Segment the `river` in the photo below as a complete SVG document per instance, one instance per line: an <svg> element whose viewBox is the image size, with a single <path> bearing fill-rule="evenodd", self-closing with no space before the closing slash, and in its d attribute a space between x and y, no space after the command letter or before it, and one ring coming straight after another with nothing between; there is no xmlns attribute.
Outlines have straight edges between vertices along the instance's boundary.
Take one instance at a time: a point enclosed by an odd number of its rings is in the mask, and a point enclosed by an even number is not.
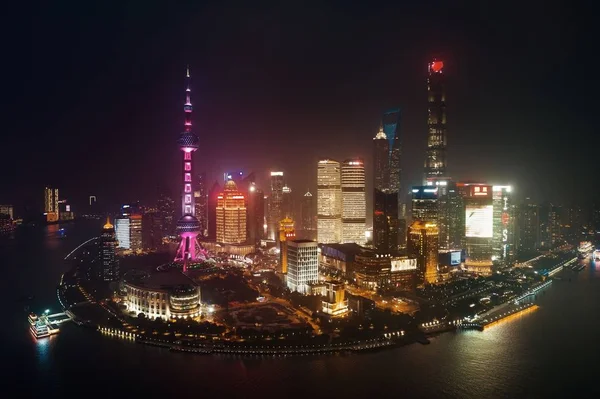
<svg viewBox="0 0 600 399"><path fill-rule="evenodd" d="M75 395L155 397L205 397L215 395L222 397L340 397L480 398L597 397L600 393L598 382L600 347L600 265L589 264L581 273L568 272L572 280L557 281L536 298L540 309L484 330L441 334L426 346L416 344L380 352L359 354L253 358L175 353L104 336L71 324L63 326L59 335L38 342L29 334L23 297L33 294L32 311L59 310L55 289L65 266L61 259L79 244L99 232L102 221L79 221L65 226L66 238L60 238L56 226L20 229L13 238L0 238L0 259L4 269L3 289L6 307L2 333L7 352L3 348L4 389L19 397L71 397Z"/></svg>

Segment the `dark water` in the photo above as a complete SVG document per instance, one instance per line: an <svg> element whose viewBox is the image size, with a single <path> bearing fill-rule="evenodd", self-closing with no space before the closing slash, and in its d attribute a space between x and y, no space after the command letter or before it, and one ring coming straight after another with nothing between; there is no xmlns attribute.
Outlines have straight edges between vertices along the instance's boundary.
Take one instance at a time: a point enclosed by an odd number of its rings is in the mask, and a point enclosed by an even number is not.
<svg viewBox="0 0 600 399"><path fill-rule="evenodd" d="M427 347L418 344L382 352L354 355L271 358L242 358L180 354L110 338L68 324L59 335L36 342L27 331L26 313L19 298L34 293L33 310L40 311L48 307L58 311L55 287L65 267L61 261L66 254L97 231L101 223L85 221L66 226L68 238L60 239L46 229L33 229L21 232L12 240L0 240L0 257L3 268L3 293L6 297L2 331L3 345L8 344L2 355L3 377L7 377L0 390L16 389L20 397L44 396L48 397L84 395L121 397L125 396L204 397L215 395L222 397L406 397L439 398L598 397L600 372L600 265L591 264L581 273L572 275L574 281L557 281L538 298L539 310L480 332L447 333L436 338Z"/></svg>

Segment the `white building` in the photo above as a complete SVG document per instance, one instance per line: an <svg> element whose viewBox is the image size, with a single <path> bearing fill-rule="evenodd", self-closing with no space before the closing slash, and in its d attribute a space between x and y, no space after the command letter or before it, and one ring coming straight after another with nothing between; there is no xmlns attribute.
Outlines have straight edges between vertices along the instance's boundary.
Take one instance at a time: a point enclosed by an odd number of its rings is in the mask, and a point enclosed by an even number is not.
<svg viewBox="0 0 600 399"><path fill-rule="evenodd" d="M287 285L290 290L299 292L303 294L310 294L310 283L318 281L318 249L317 242L309 240L292 240L287 242L288 267L287 280Z"/></svg>
<svg viewBox="0 0 600 399"><path fill-rule="evenodd" d="M353 159L344 161L341 167L342 218L342 232L341 243L356 243L361 245L365 243L366 217L365 175L364 162L360 159Z"/></svg>
<svg viewBox="0 0 600 399"><path fill-rule="evenodd" d="M129 249L131 248L130 239L130 222L129 218L119 218L115 220L115 230L116 238L118 242L118 248Z"/></svg>
<svg viewBox="0 0 600 399"><path fill-rule="evenodd" d="M323 243L337 243L341 242L342 230L342 200L340 163L334 160L326 159L318 161L317 180L318 187L317 194L317 232L318 242Z"/></svg>

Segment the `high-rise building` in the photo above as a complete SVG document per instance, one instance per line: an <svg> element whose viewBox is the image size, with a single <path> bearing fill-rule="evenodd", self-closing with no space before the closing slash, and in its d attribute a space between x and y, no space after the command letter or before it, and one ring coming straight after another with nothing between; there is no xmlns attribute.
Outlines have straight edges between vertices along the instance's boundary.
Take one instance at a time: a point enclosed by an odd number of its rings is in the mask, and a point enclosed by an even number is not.
<svg viewBox="0 0 600 399"><path fill-rule="evenodd" d="M469 184L465 186L467 194L464 199L465 207L465 240L466 258L465 265L468 270L481 275L489 275L492 271L493 241L493 193L492 186L485 184Z"/></svg>
<svg viewBox="0 0 600 399"><path fill-rule="evenodd" d="M195 206L195 215L200 225L200 235L205 237L208 233L208 192L206 172L203 172L198 175L198 181L197 188L194 192Z"/></svg>
<svg viewBox="0 0 600 399"><path fill-rule="evenodd" d="M189 66L186 73L186 100L184 106L185 117L184 130L180 135L177 141L183 155L182 163L181 186L181 197L182 215L177 224L176 230L180 238L180 242L175 257L175 261L181 263L184 272L186 271L189 262L193 262L200 259L202 253L200 245L197 238L201 231L201 227L199 222L195 215L195 201L192 188L193 182L193 153L199 149L199 137L190 131L192 127L191 116L192 112L190 78Z"/></svg>
<svg viewBox="0 0 600 399"><path fill-rule="evenodd" d="M284 185L282 189L282 216L285 218L290 218L294 219L294 206L291 188L286 185Z"/></svg>
<svg viewBox="0 0 600 399"><path fill-rule="evenodd" d="M45 206L44 210L46 217L47 222L55 222L59 220L59 193L58 189L55 189L47 187L46 186L44 195L45 201Z"/></svg>
<svg viewBox="0 0 600 399"><path fill-rule="evenodd" d="M100 262L101 266L99 279L103 281L116 281L119 277L119 262L115 255L117 244L117 240L115 234L115 230L108 217L105 226L104 224L100 239Z"/></svg>
<svg viewBox="0 0 600 399"><path fill-rule="evenodd" d="M287 285L290 290L299 292L303 294L309 293L309 284L318 281L318 265L319 263L317 242L309 240L290 240L287 245L288 253L288 262Z"/></svg>
<svg viewBox="0 0 600 399"><path fill-rule="evenodd" d="M317 179L318 188L317 193L317 234L319 243L340 243L342 236L342 204L341 177L340 162L329 159L318 160Z"/></svg>
<svg viewBox="0 0 600 399"><path fill-rule="evenodd" d="M208 238L215 240L217 232L217 221L216 212L218 197L221 192L221 187L216 180L209 191L208 196Z"/></svg>
<svg viewBox="0 0 600 399"><path fill-rule="evenodd" d="M512 203L512 186L505 186L496 185L492 187L493 193L493 260L507 261L510 257L510 243L512 240L514 221L510 211Z"/></svg>
<svg viewBox="0 0 600 399"><path fill-rule="evenodd" d="M400 243L399 232L399 191L390 184L390 172L391 168L390 153L390 144L382 124L378 132L374 139L374 151L373 155L374 163L374 181L373 204L373 244L378 250L386 252L393 252L397 251ZM399 150L391 153L399 154Z"/></svg>
<svg viewBox="0 0 600 399"><path fill-rule="evenodd" d="M247 219L248 229L248 241L253 244L259 243L265 236L263 227L265 214L264 209L265 207L264 202L264 194L262 190L258 188L253 181L248 188L248 215Z"/></svg>
<svg viewBox="0 0 600 399"><path fill-rule="evenodd" d="M526 198L524 202L519 206L517 218L518 239L517 240L518 252L520 256L526 256L534 252L539 248L540 242L540 235L539 206L531 201L531 199Z"/></svg>
<svg viewBox="0 0 600 399"><path fill-rule="evenodd" d="M287 245L289 240L295 239L296 235L295 233L294 222L291 218L286 217L280 221L279 232L279 244L280 248L279 267L278 272L283 274L287 274L288 264L288 256Z"/></svg>
<svg viewBox="0 0 600 399"><path fill-rule="evenodd" d="M464 236L465 224L464 198L456 183L449 181L446 195L443 204L443 219L440 217L440 224L444 223L444 228L447 232L447 243L444 243L447 249L455 249L462 248L462 244ZM442 233L442 232L439 233L442 238ZM446 237L445 233L443 237Z"/></svg>
<svg viewBox="0 0 600 399"><path fill-rule="evenodd" d="M322 303L322 312L332 317L344 317L348 312L348 299L345 298L345 286L343 282L333 281L329 281L325 283L326 287L326 299Z"/></svg>
<svg viewBox="0 0 600 399"><path fill-rule="evenodd" d="M284 176L283 171L274 171L270 173L270 183L271 193L269 198L268 227L268 239L275 240L277 235L279 222L283 217L283 198Z"/></svg>
<svg viewBox="0 0 600 399"><path fill-rule="evenodd" d="M342 243L352 243L365 244L366 216L365 175L364 162L360 159L350 159L343 162L341 168L342 217L342 235L341 239Z"/></svg>
<svg viewBox="0 0 600 399"><path fill-rule="evenodd" d="M143 248L143 232L142 230L143 226L142 215L138 213L133 214L129 215L129 219L130 235L129 234L130 242L130 249L133 251L141 251Z"/></svg>
<svg viewBox="0 0 600 399"><path fill-rule="evenodd" d="M313 194L308 191L303 196L301 213L302 211L302 229L304 233L310 238L316 238L315 232L317 231L316 214L314 204L314 198Z"/></svg>
<svg viewBox="0 0 600 399"><path fill-rule="evenodd" d="M425 164L425 178L438 177L442 177L446 176L446 116L445 89L445 78L443 74L444 63L438 60L434 60L428 64L428 77L427 81L428 99L428 129L427 146Z"/></svg>
<svg viewBox="0 0 600 399"><path fill-rule="evenodd" d="M118 248L125 249L130 249L130 221L128 217L123 217L115 219L115 226L116 238L118 242Z"/></svg>
<svg viewBox="0 0 600 399"><path fill-rule="evenodd" d="M216 237L217 242L228 244L238 244L246 242L247 217L246 210L246 202L244 194L238 190L236 184L232 179L226 182L223 192L218 197L216 211L217 236Z"/></svg>
<svg viewBox="0 0 600 399"><path fill-rule="evenodd" d="M551 205L549 215L549 232L551 243L551 245L553 248L559 245L563 242L563 238L561 228L561 221L562 207L552 204Z"/></svg>
<svg viewBox="0 0 600 399"><path fill-rule="evenodd" d="M162 225L160 216L159 212L155 209L151 209L144 212L142 216L142 245L144 249L155 250L159 249L162 244Z"/></svg>
<svg viewBox="0 0 600 399"><path fill-rule="evenodd" d="M9 216L9 219L14 219L14 213L13 206L11 205L0 205L0 214L4 214Z"/></svg>
<svg viewBox="0 0 600 399"><path fill-rule="evenodd" d="M408 256L417 259L417 280L418 284L431 284L438 281L438 243L439 229L435 223L429 223L421 221L414 221L411 225L408 234Z"/></svg>
<svg viewBox="0 0 600 399"><path fill-rule="evenodd" d="M160 219L160 233L162 237L166 237L172 235L174 232L175 210L175 203L172 197L167 194L161 189L159 191L159 197L157 203L158 216Z"/></svg>
<svg viewBox="0 0 600 399"><path fill-rule="evenodd" d="M419 221L431 223L437 223L439 214L438 203L438 187L432 186L413 186L411 191L412 193L412 221Z"/></svg>

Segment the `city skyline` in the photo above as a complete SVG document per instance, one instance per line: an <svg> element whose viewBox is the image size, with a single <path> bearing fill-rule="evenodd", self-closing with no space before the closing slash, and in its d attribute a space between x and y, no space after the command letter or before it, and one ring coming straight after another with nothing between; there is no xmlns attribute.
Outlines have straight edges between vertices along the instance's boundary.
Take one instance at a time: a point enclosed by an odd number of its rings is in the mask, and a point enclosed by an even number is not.
<svg viewBox="0 0 600 399"><path fill-rule="evenodd" d="M308 9L275 8L270 14L274 26L253 32L248 23L233 24L236 31L221 39L211 38L199 50L190 46L204 28L194 28L187 39L173 47L181 28L166 24L162 31L164 44L147 52L147 38L120 31L127 38L118 49L127 55L96 68L90 65L109 50L105 45L94 52L69 43L58 44L54 67L41 59L46 53L42 44L62 30L33 42L35 71L15 93L15 123L30 92L35 92L41 108L33 124L22 127L26 134L8 135L9 148L42 134L54 137L53 142L34 143L23 157L10 153L1 161L4 168L14 164L19 172L7 176L0 202L40 206L38 193L46 185L60 188L72 202L82 202L93 194L107 203L153 198L157 183L176 193L176 150L165 152L177 130L181 83L177 72L188 62L198 69L194 90L199 93L197 112L197 133L210 153L196 160L196 171L206 171L209 183L226 170L254 170L261 181L267 179L269 170L283 170L296 193L315 190L316 178L301 171L321 157L365 159L367 177L372 175L368 143L377 128L382 111L397 104L402 108L403 188L421 183L427 126L426 67L432 58L443 59L447 85L448 127L448 176L456 180L510 181L517 196L568 203L576 199L572 193L593 176L585 160L591 155L598 136L591 136L590 106L574 91L580 88L576 53L553 55L553 68L536 67L532 61L546 54L551 42L579 37L581 32L567 32L562 24L551 29L539 21L532 40L511 48L511 38L530 29L520 18L506 38L491 39L492 33L502 28L503 7L483 6L470 12L481 12L489 26L449 23L458 11L442 8L432 17L431 32L409 36L410 29L427 18L420 5L411 10L412 22L388 38L383 28L373 29L368 22L354 27L348 22L362 11L385 22L390 9L350 9L338 22L342 37L331 36L310 51L307 47L335 14L333 9L324 9L322 17L312 16ZM348 57L367 58L395 40L403 54L379 62L340 63ZM296 67L294 55L274 38L272 30L279 30L283 40L291 40L290 49L309 52ZM364 34L365 43L351 48L342 36L351 33ZM315 22L315 30L304 40L296 36L302 23ZM41 154L63 153L53 161L53 168L40 168ZM274 59L261 50L252 58L248 58L257 48L253 40L263 40ZM248 50L227 57L219 49L227 45ZM556 164L569 149L577 152L563 169ZM294 24L283 26L276 17L292 13ZM164 165L150 173L144 173L158 155ZM157 51L165 59L154 66L147 60ZM127 54L133 39L142 40L140 49ZM203 19L198 9L185 14L185 18ZM166 19L174 21L183 10L171 10ZM76 69L68 55L82 53ZM493 52L483 46L484 40L494 40ZM259 16L252 12L244 18L255 22ZM116 33L105 38L111 46L117 38ZM130 173L140 176L133 184L127 180ZM42 29L48 23L42 19L33 29ZM319 139L319 147L301 145ZM231 18L239 22L243 15L232 13ZM565 131L576 140L562 140ZM528 16L535 9L525 7L523 13ZM92 36L90 41L97 44L100 37ZM251 33L238 43L235 38ZM367 192L371 192L372 182L367 181ZM64 86L58 93L53 84ZM549 14L558 19L557 9ZM276 138L286 138L284 146Z"/></svg>

